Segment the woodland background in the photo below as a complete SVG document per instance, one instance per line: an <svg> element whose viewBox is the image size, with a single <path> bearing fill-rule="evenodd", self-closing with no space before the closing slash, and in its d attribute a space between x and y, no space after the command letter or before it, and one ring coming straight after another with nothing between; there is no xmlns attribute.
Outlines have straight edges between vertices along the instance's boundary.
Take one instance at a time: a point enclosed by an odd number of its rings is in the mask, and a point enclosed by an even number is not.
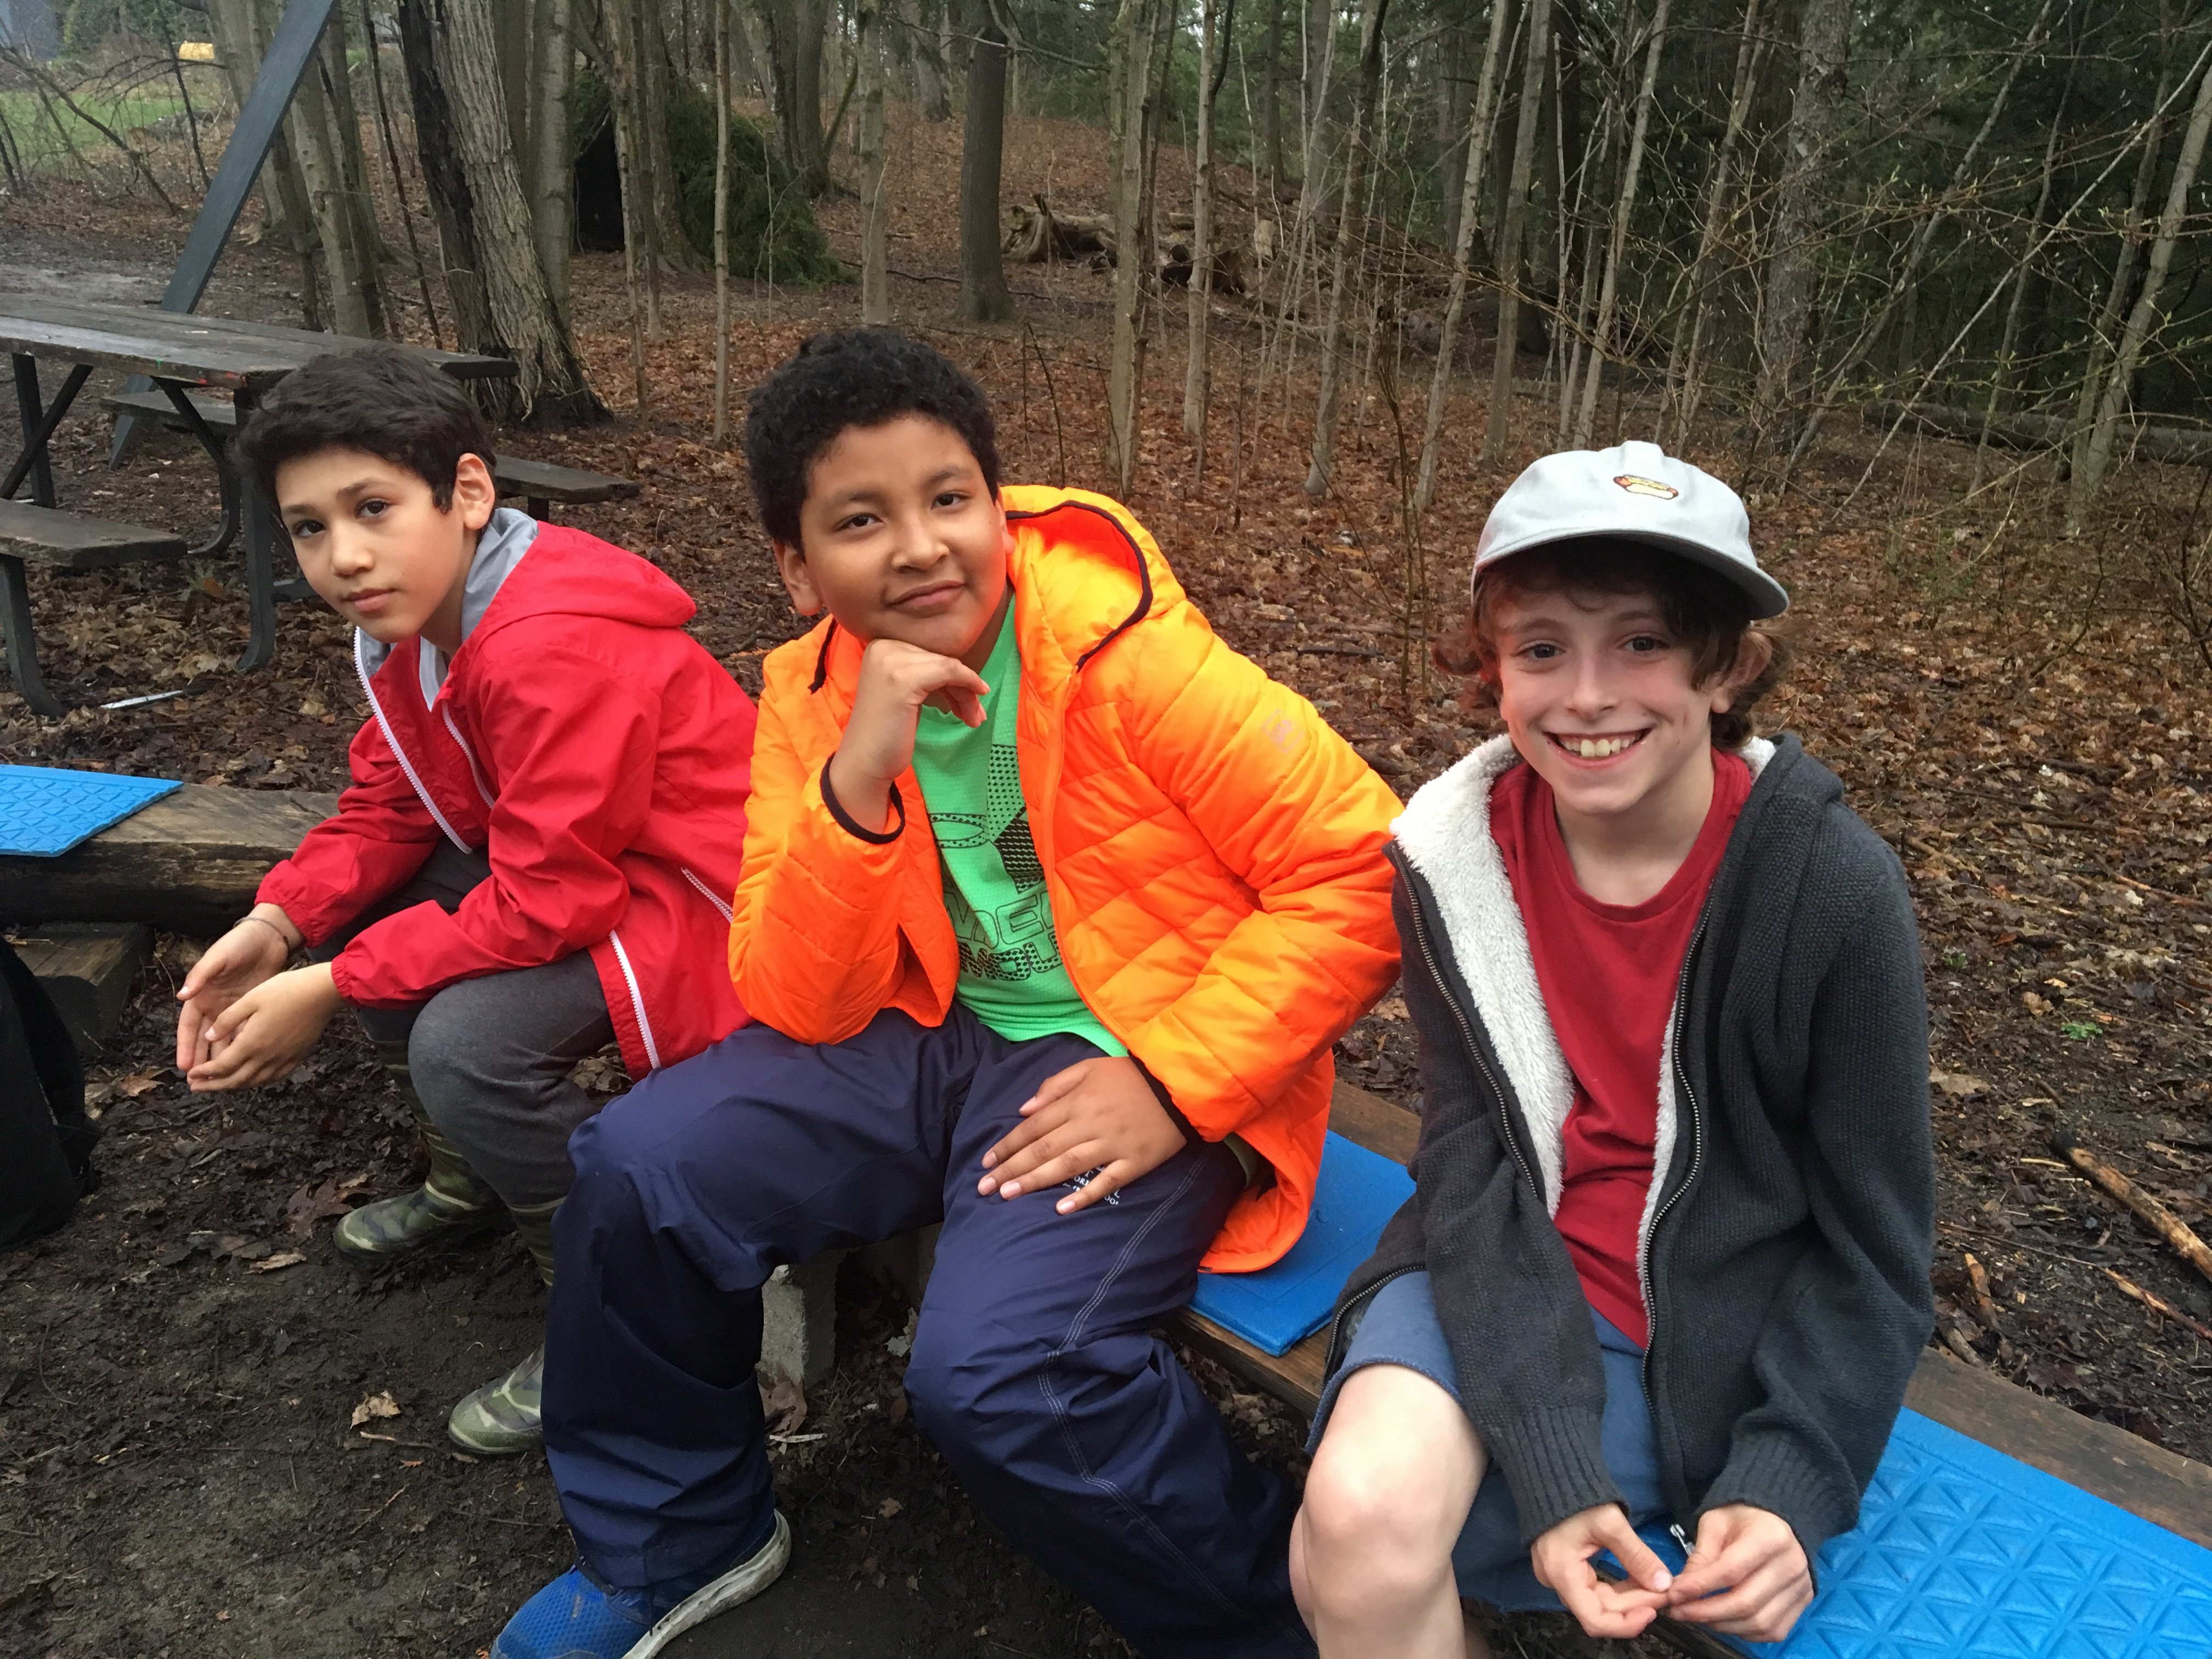
<svg viewBox="0 0 2212 1659"><path fill-rule="evenodd" d="M1920 912L1934 1024L1939 1341L1971 1362L2200 1460L2212 1457L2212 1288L2051 1152L2063 1124L2202 1229L2212 1223L2212 930L2205 875L2212 672L2205 141L2212 127L2212 8L2172 0L402 0L344 3L204 310L513 352L525 372L495 411L518 452L638 477L643 495L573 520L658 562L701 601L694 633L750 689L763 653L799 629L775 580L730 436L746 387L816 329L888 319L947 350L992 392L1009 477L1103 488L1127 498L1221 634L1309 697L1404 794L1487 734L1425 661L1425 641L1453 616L1484 511L1517 469L1560 444L1656 436L1746 491L1761 558L1791 587L1798 666L1765 717L1802 735L1904 860ZM194 944L167 939L95 1085L111 1185L64 1235L0 1264L0 1627L52 1654L361 1653L423 1638L485 1645L514 1601L566 1562L541 1465L464 1467L433 1443L446 1405L534 1341L534 1291L508 1245L359 1281L331 1258L329 1216L405 1178L408 1144L367 1055L343 1034L294 1082L246 1100L195 1101L167 1068L168 994ZM0 2L0 284L149 300L164 281L276 14L274 0ZM786 1413L779 1468L804 1538L780 1652L1110 1651L1112 1638L988 1532L897 1412L896 1297L848 1282L838 1381ZM246 623L234 563L34 583L50 681L78 708L43 722L0 690L0 757L261 787L337 787L361 704L336 618L290 608L272 669L233 673ZM76 418L56 446L64 501L198 532L215 497L197 450L155 434L111 471L102 422ZM1345 1073L1401 1102L1419 1091L1402 1002L1389 997L1339 1045ZM1297 1474L1297 1425L1200 1366L1260 1455ZM403 1406L392 1442L365 1440L348 1414L379 1390ZM1525 1631L1526 1652L1573 1651L1558 1632Z"/></svg>

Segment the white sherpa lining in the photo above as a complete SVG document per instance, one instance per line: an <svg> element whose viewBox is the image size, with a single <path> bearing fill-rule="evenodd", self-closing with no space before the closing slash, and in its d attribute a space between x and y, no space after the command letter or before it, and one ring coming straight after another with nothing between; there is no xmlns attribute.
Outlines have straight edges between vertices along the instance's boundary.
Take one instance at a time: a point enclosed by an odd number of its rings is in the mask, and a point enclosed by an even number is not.
<svg viewBox="0 0 2212 1659"><path fill-rule="evenodd" d="M1535 975L1525 927L1489 822L1490 795L1497 780L1520 760L1509 736L1492 738L1418 792L1392 827L1402 853L1431 887L1455 962L1516 1097L1533 1140L1547 1211L1555 1213L1561 1191L1564 1129L1574 1099L1574 1080L1558 1043ZM1676 1008L1670 1011L1657 1085L1654 1169L1639 1230L1638 1270L1640 1281L1664 1177L1674 1156L1677 1130L1674 1048ZM1755 782L1776 751L1771 740L1753 738L1741 751Z"/></svg>

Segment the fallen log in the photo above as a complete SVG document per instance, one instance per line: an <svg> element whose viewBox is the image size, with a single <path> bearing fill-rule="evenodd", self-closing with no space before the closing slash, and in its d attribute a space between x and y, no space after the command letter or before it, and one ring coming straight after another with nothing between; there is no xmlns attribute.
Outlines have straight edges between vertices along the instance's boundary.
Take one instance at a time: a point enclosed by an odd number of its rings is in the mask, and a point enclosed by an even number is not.
<svg viewBox="0 0 2212 1659"><path fill-rule="evenodd" d="M2088 1151L2063 1127L2053 1130L2051 1143L2054 1151L2156 1231L2166 1242L2209 1279L2212 1279L2212 1251L2197 1235L2162 1204L2124 1174Z"/></svg>
<svg viewBox="0 0 2212 1659"><path fill-rule="evenodd" d="M187 784L57 858L0 856L0 918L17 925L58 921L133 922L204 938L222 932L250 908L259 880L273 865L290 854L306 831L337 809L335 794L196 786Z"/></svg>
<svg viewBox="0 0 2212 1659"><path fill-rule="evenodd" d="M2201 465L2212 460L2212 433L2172 426L2157 426L2129 417L2122 422L2115 451L2119 456L2185 465ZM1947 405L1886 401L1871 402L1862 408L1863 423L1885 428L1899 423L1941 436L1979 441L1985 417L1983 410ZM1990 441L1999 447L2028 450L2053 450L2070 443L2075 428L2069 420L2027 412L1999 415L1989 426Z"/></svg>
<svg viewBox="0 0 2212 1659"><path fill-rule="evenodd" d="M1110 262L1115 255L1116 243L1111 219L1103 216L1055 215L1043 192L1034 197L1035 209L1016 203L1009 209L1012 223L1001 248L1006 258L1017 264L1045 264L1060 260L1079 261L1102 255Z"/></svg>

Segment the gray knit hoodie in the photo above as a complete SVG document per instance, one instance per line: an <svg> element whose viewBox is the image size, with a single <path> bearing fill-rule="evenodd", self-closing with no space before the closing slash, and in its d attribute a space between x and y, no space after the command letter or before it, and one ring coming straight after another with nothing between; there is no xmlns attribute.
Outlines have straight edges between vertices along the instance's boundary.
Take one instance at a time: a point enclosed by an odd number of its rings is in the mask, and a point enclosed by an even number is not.
<svg viewBox="0 0 2212 1659"><path fill-rule="evenodd" d="M1925 1003L1919 942L1902 871L1893 854L1844 805L1840 781L1788 737L1745 750L1755 777L1683 962L1657 1091L1656 1170L1638 1240L1651 1334L1644 1374L1669 1506L1686 1529L1705 1510L1740 1501L1782 1515L1809 1556L1853 1523L1931 1325L1933 1188ZM1517 757L1501 737L1420 790L1394 827L1406 998L1419 1038L1425 1099L1414 1193L1346 1288L1331 1341L1330 1370L1342 1360L1344 1310L1399 1273L1426 1267L1469 1418L1510 1483L1528 1540L1566 1516L1619 1498L1600 1451L1604 1377L1583 1293L1551 1215L1559 1200L1562 1134L1574 1090L1534 972L1522 921L1488 821L1491 785Z"/></svg>

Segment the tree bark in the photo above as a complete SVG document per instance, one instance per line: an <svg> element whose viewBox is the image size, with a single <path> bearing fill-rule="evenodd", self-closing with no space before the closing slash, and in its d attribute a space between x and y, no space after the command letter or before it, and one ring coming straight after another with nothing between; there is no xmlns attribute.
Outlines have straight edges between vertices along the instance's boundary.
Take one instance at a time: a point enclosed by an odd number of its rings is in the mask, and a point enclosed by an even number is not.
<svg viewBox="0 0 2212 1659"><path fill-rule="evenodd" d="M1668 443L1667 420L1670 405L1676 416L1673 442L1686 445L1695 412L1700 349L1713 301L1711 289L1717 279L1716 265L1725 222L1734 161L1747 118L1758 64L1765 46L1759 30L1760 0L1747 0L1741 32L1727 121L1707 185L1700 239L1689 275L1687 307L1670 350L1656 441Z"/></svg>
<svg viewBox="0 0 2212 1659"><path fill-rule="evenodd" d="M313 256L315 236L312 210L288 142L271 145L261 173L263 227L248 240L271 241L298 257L306 273L301 302L313 313L317 308ZM235 107L244 108L266 46L251 0L207 0L206 9L221 64L231 86ZM321 322L312 316L307 325L319 329Z"/></svg>
<svg viewBox="0 0 2212 1659"><path fill-rule="evenodd" d="M1212 117L1219 85L1217 66L1224 43L1222 0L1200 0L1200 47L1193 192L1192 269L1188 295L1188 341L1182 418L1185 430L1198 444L1198 475L1202 480L1210 377L1208 342L1213 259L1212 231L1214 180ZM1227 16L1233 23L1233 0Z"/></svg>
<svg viewBox="0 0 2212 1659"><path fill-rule="evenodd" d="M716 103L716 159L713 257L715 289L716 342L714 396L713 441L725 443L728 435L729 395L730 297L728 232L728 198L730 161L730 118L732 88L731 9L736 0L708 0L713 7L713 29Z"/></svg>
<svg viewBox="0 0 2212 1659"><path fill-rule="evenodd" d="M2114 273L2087 341L2087 357L2077 406L2069 470L2077 473L2084 465L2110 347L2132 283L2142 244L2143 221L2162 143L2162 125L2154 112L2151 129L2146 133L2128 207L2121 225ZM2171 67L2163 64L2152 109L2163 110L2169 89Z"/></svg>
<svg viewBox="0 0 2212 1659"><path fill-rule="evenodd" d="M2149 252L2142 284L2118 343L2081 465L2075 470L2069 492L2067 532L2078 533L2098 498L2141 358L2151 337L2166 321L2158 302L2187 215L2190 198L2212 125L2212 69L2206 70L2200 79L2197 100L2174 165L2168 195Z"/></svg>
<svg viewBox="0 0 2212 1659"><path fill-rule="evenodd" d="M339 125L331 63L336 62L337 80L344 76L343 9L335 8L283 124L307 191L321 248L336 331L347 335L374 338L385 333L385 319L373 243L364 244L368 218L348 182L344 139Z"/></svg>
<svg viewBox="0 0 2212 1659"><path fill-rule="evenodd" d="M1283 0L1271 0L1264 27L1259 143L1267 205L1263 216L1274 219L1283 185L1284 163L1281 112L1281 33L1283 21Z"/></svg>
<svg viewBox="0 0 2212 1659"><path fill-rule="evenodd" d="M1526 252L1526 219L1540 118L1544 76L1549 56L1551 0L1533 0L1512 168L1494 259L1499 279L1497 340L1483 456L1489 462L1503 455L1510 424L1513 371L1517 350L1518 310Z"/></svg>
<svg viewBox="0 0 2212 1659"><path fill-rule="evenodd" d="M1759 369L1754 395L1753 430L1761 436L1794 442L1802 416L1800 404L1818 288L1817 262L1821 238L1826 163L1840 120L1852 0L1805 0L1799 43L1799 76L1785 139L1759 337Z"/></svg>
<svg viewBox="0 0 2212 1659"><path fill-rule="evenodd" d="M821 116L821 61L829 0L759 0L760 14L768 31L776 115L787 160L809 197L820 195L829 185Z"/></svg>
<svg viewBox="0 0 2212 1659"><path fill-rule="evenodd" d="M550 295L565 328L571 324L569 260L574 240L574 172L569 138L570 90L574 71L574 0L535 0L530 75L534 86L528 173L535 243Z"/></svg>
<svg viewBox="0 0 2212 1659"><path fill-rule="evenodd" d="M1513 9L1511 0L1492 0L1489 27L1468 126L1467 156L1455 218L1452 272L1427 404L1414 497L1416 508L1425 510L1432 498L1438 466L1441 435L1453 365L1471 276L1470 263L1496 116L1496 100L1508 14Z"/></svg>
<svg viewBox="0 0 2212 1659"><path fill-rule="evenodd" d="M910 68L915 104L923 119L934 124L950 120L951 113L949 81L940 47L935 15L944 0L902 0L899 16L904 51Z"/></svg>
<svg viewBox="0 0 2212 1659"><path fill-rule="evenodd" d="M1342 388L1341 336L1353 253L1364 237L1366 185L1372 148L1371 133L1382 65L1382 31L1389 0L1363 0L1359 71L1332 267L1330 296L1321 349L1316 427L1304 492L1311 497L1326 494L1333 463Z"/></svg>
<svg viewBox="0 0 2212 1659"><path fill-rule="evenodd" d="M514 382L483 382L485 395L499 412L543 424L604 419L605 410L592 393L538 264L529 210L520 186L497 72L489 0L400 0L399 18L422 170L435 201L462 347L512 356L519 368ZM458 304L465 289L473 299L466 309Z"/></svg>
<svg viewBox="0 0 2212 1659"><path fill-rule="evenodd" d="M1573 442L1579 449L1591 447L1596 405L1605 363L1610 350L1612 331L1631 219L1637 195L1657 73L1665 38L1671 0L1657 0L1631 129L1626 155L1616 198L1597 305L1596 319L1589 345L1589 365L1573 430Z"/></svg>
<svg viewBox="0 0 2212 1659"><path fill-rule="evenodd" d="M1159 30L1159 0L1121 0L1108 44L1111 72L1113 204L1117 252L1113 285L1113 316L1108 380L1108 453L1121 496L1127 497L1133 483L1140 429L1139 412L1146 280L1151 262L1146 198L1146 144L1153 105L1152 53Z"/></svg>
<svg viewBox="0 0 2212 1659"><path fill-rule="evenodd" d="M987 0L975 0L970 15L974 36L969 58L961 177L959 319L969 322L1010 320L1017 314L1014 301L1005 279L999 229L1006 60L1006 40Z"/></svg>
<svg viewBox="0 0 2212 1659"><path fill-rule="evenodd" d="M1978 442L1974 470L1968 495L1979 491L1985 476L1990 443L1990 428L2005 405L2026 309L2026 301L2035 257L2032 251L2022 258L2015 272L1984 415L1984 428ZM2071 64L2051 120L2042 164L2039 195L2032 219L2031 250L2041 245L2052 200L2058 144L2066 108L2073 89L2075 65Z"/></svg>
<svg viewBox="0 0 2212 1659"><path fill-rule="evenodd" d="M1438 152L1438 198L1442 216L1442 246L1447 250L1456 246L1459 213L1470 148L1467 125L1473 87L1466 70L1472 53L1471 6L1468 0L1456 0L1439 27L1434 48L1434 100Z"/></svg>
<svg viewBox="0 0 2212 1659"><path fill-rule="evenodd" d="M857 137L861 179L860 297L862 323L870 325L887 325L892 320L888 286L885 171L884 18L881 0L863 0L856 13L856 51L859 54L860 107Z"/></svg>

